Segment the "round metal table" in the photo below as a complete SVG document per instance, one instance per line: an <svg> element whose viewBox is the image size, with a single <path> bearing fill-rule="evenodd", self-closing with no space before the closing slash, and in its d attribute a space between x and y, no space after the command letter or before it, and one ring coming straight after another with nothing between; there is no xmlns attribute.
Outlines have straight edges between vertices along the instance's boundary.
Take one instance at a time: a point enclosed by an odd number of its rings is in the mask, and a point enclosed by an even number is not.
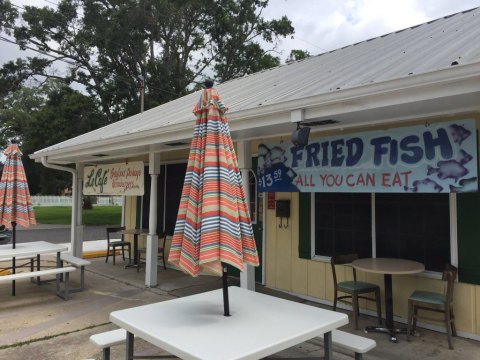
<svg viewBox="0 0 480 360"><path fill-rule="evenodd" d="M393 318L393 306L392 283L392 275L400 275L420 273L426 269L423 264L419 262L409 260L394 258L365 258L361 259L358 259L352 262L352 266L356 269L366 272L384 274L385 298L386 320L386 327L376 326L367 326L365 329L366 332L378 332L390 334L390 341L397 342L396 334L401 333L406 334L407 330L406 328L395 328Z"/></svg>

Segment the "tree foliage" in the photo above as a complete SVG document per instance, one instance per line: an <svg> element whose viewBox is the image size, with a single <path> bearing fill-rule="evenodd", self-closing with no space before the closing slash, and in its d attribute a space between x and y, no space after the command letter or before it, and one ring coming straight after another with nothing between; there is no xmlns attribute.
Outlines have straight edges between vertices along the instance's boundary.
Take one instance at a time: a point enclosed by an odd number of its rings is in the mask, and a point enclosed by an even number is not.
<svg viewBox="0 0 480 360"><path fill-rule="evenodd" d="M311 56L309 52L305 50L292 50L290 53L289 57L286 59L286 63L289 63L305 59Z"/></svg>
<svg viewBox="0 0 480 360"><path fill-rule="evenodd" d="M103 125L104 117L98 110L94 102L90 97L72 89L62 81L56 80L50 80L39 87L33 88L23 87L4 101L3 107L0 111L0 143L5 147L9 140L14 138L20 143L23 154L23 161L29 182L30 190L33 194L58 194L59 191L71 186L71 180L70 175L48 169L39 164L35 164L27 155L39 150L95 129Z"/></svg>
<svg viewBox="0 0 480 360"><path fill-rule="evenodd" d="M144 79L145 89L144 108L148 109L180 97L197 88L206 76L221 82L280 65L280 60L277 46L279 39L292 35L294 30L287 16L267 21L262 14L269 0L57 0L58 5L18 6L7 0L0 2L0 26L1 40L17 43L22 50L33 50L37 56L20 58L4 64L0 70L0 148L14 138L21 142L24 155L31 153L139 112L140 108L140 78ZM25 156L24 162L30 182L32 193L56 194L70 184L69 176L33 163ZM32 87L32 78L38 83ZM296 60L303 53L296 53Z"/></svg>
<svg viewBox="0 0 480 360"><path fill-rule="evenodd" d="M139 76L144 77L146 86L145 101L146 109L174 99L191 91L194 84L206 75L224 81L278 65L281 61L274 51L279 38L292 35L294 30L288 17L266 21L262 16L262 11L268 4L268 0L122 0L60 0L57 8L26 6L21 14L22 21L15 24L11 21L1 25L13 34L17 43L24 49L31 48L49 55L47 59L37 60L34 67L33 59L9 65L5 72L18 79L17 83L28 76L42 74L48 77L63 77L66 81L79 83L96 101L110 122L138 112L140 108L139 89ZM53 73L50 64L54 61L63 61L68 70L65 74ZM14 19L16 9L5 8L4 14Z"/></svg>

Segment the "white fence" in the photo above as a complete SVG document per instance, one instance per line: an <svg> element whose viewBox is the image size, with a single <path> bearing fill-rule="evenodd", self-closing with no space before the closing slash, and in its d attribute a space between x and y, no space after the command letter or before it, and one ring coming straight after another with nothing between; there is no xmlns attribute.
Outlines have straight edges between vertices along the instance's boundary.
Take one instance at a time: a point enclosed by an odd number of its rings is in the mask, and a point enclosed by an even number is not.
<svg viewBox="0 0 480 360"><path fill-rule="evenodd" d="M33 206L72 206L72 196L32 196L32 200ZM109 206L114 205L121 206L123 203L123 196L98 196L93 199L94 205L99 206Z"/></svg>
<svg viewBox="0 0 480 360"><path fill-rule="evenodd" d="M123 205L123 197L121 196L97 196L96 199L96 205L101 206L109 206L116 205L120 206Z"/></svg>

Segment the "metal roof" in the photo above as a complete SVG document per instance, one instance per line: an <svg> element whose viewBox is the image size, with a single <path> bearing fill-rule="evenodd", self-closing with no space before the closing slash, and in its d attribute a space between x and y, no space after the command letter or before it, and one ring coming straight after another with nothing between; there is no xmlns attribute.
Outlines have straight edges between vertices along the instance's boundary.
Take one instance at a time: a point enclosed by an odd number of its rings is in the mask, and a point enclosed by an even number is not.
<svg viewBox="0 0 480 360"><path fill-rule="evenodd" d="M341 99L343 107L353 106L352 98L360 99L370 93L383 94L427 81L433 81L425 75L435 73L437 78L454 77L458 79L478 75L480 67L480 7L416 26L364 41L300 61L281 66L229 81L216 86L224 102L229 108L228 116L232 127L245 137L252 136L245 128L275 124L271 117L276 117L288 125L289 118L280 115L299 108L312 108L310 116L325 115L329 105ZM185 139L187 133L193 131L194 118L191 111L199 96L196 92L112 124L35 152L31 158L46 156L53 158L65 152L73 152L82 150L84 155L96 153L95 145L103 146L112 151L116 145L126 149L129 139L145 145ZM467 68L467 72L459 72L459 68ZM379 106L372 103L363 107ZM454 75L444 75L445 70ZM278 128L286 132L287 127ZM319 108L313 110L317 103Z"/></svg>

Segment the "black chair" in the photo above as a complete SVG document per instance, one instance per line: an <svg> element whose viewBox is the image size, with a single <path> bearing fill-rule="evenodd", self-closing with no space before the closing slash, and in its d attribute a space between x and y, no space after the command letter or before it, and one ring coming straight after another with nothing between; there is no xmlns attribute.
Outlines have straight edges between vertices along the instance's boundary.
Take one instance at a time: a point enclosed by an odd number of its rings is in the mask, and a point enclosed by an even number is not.
<svg viewBox="0 0 480 360"><path fill-rule="evenodd" d="M106 228L107 236L107 253L105 262L107 262L110 254L110 250L112 250L113 262L115 266L116 250L119 247L121 247L123 260L125 261L125 247L127 247L129 256L129 262L131 262L131 246L130 242L124 240L124 236L125 235L121 234L121 239L110 239L111 234L115 234L125 230L125 226L114 226Z"/></svg>
<svg viewBox="0 0 480 360"><path fill-rule="evenodd" d="M359 305L358 300L363 299L376 302L378 322L381 326L382 321L381 312L381 303L380 288L378 285L370 283L358 281L356 279L356 271L352 266L353 276L353 281L349 281L337 282L337 277L335 267L337 265L349 264L358 258L358 254L349 254L347 255L339 255L331 257L331 265L334 283L334 301L333 310L335 311L337 306L337 302L341 301L352 305L355 329L358 329L358 325ZM370 293L374 293L374 298L364 296L360 295ZM338 292L349 294L347 295L338 296ZM351 301L345 301L345 299L351 299Z"/></svg>
<svg viewBox="0 0 480 360"><path fill-rule="evenodd" d="M159 243L162 242L162 245L158 247L157 258L162 261L164 269L166 270L165 248L166 244L167 236L170 236L166 234L161 233L163 234L159 234ZM137 272L138 272L142 262L145 262L146 253L146 248L139 248L137 252ZM145 255L145 257L142 257L142 255Z"/></svg>
<svg viewBox="0 0 480 360"><path fill-rule="evenodd" d="M454 320L453 307L453 294L454 284L458 271L456 267L449 264L447 264L443 272L442 280L446 282L446 293L439 293L426 291L416 290L411 294L408 300L408 319L407 340L410 340L410 334L415 331L418 314L418 309L444 313L443 314L447 332L447 336L449 348L453 350L452 335L457 336Z"/></svg>

